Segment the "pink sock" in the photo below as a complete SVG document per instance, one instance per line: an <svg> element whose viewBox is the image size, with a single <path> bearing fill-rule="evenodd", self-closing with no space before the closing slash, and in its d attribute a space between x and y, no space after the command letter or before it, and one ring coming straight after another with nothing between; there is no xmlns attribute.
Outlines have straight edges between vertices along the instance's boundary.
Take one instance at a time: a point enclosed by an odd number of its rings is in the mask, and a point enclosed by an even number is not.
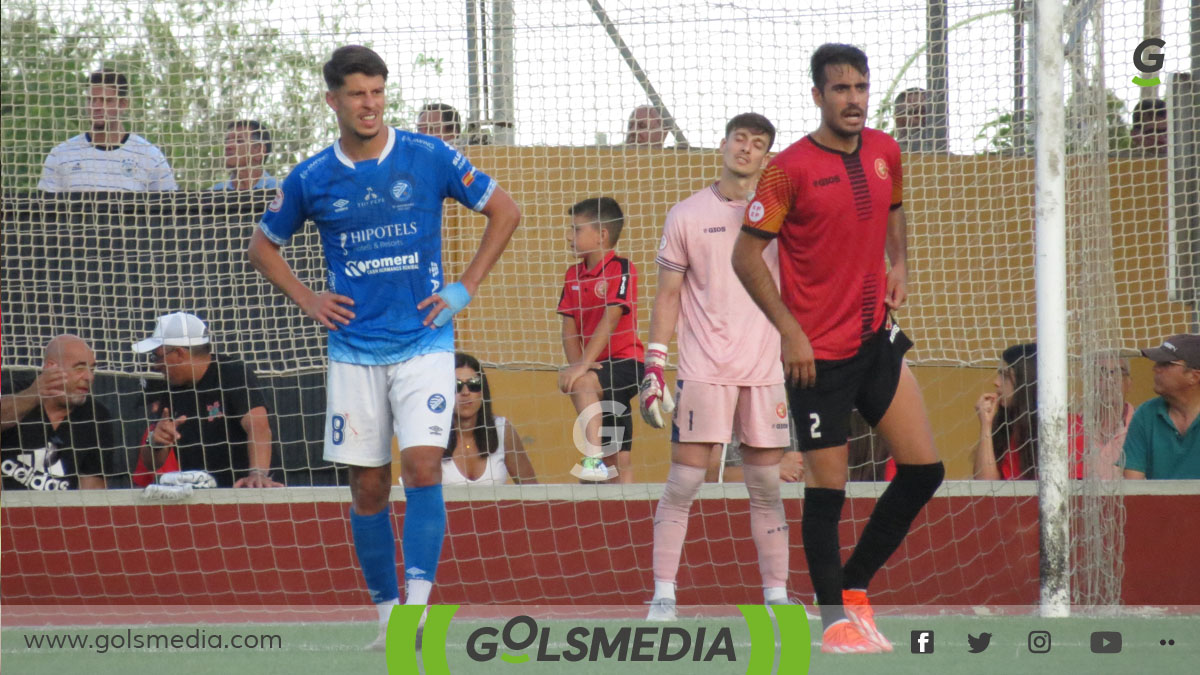
<svg viewBox="0 0 1200 675"><path fill-rule="evenodd" d="M780 493L779 465L762 466L743 464L744 479L749 495L752 536L758 552L763 588L786 587L789 560L788 547L788 528L785 518Z"/></svg>
<svg viewBox="0 0 1200 675"><path fill-rule="evenodd" d="M705 479L706 469L672 463L666 483L654 516L653 572L655 581L675 583L683 544L686 536L689 513L693 501Z"/></svg>

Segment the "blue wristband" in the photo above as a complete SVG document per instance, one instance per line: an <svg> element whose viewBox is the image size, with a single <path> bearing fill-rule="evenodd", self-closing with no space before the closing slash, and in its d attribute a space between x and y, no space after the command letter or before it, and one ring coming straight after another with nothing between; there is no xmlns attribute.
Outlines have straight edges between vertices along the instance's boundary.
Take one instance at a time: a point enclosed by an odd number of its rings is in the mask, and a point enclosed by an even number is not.
<svg viewBox="0 0 1200 675"><path fill-rule="evenodd" d="M468 305L472 298L464 285L459 282L449 284L441 291L436 294L447 304L448 308L441 311L433 321L434 327L441 327L450 321L454 314L460 311Z"/></svg>

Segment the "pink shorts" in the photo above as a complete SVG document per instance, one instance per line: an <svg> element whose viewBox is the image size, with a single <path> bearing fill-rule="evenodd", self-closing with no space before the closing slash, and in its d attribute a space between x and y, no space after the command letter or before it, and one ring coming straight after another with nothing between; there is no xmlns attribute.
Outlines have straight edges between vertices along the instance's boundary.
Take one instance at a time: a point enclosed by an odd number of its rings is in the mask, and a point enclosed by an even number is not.
<svg viewBox="0 0 1200 675"><path fill-rule="evenodd" d="M728 443L731 439L731 433L735 428L742 445L760 448L786 448L791 446L790 423L786 401L786 391L783 383L759 386L737 386L678 380L676 391L676 406L672 427L672 442L697 443Z"/></svg>

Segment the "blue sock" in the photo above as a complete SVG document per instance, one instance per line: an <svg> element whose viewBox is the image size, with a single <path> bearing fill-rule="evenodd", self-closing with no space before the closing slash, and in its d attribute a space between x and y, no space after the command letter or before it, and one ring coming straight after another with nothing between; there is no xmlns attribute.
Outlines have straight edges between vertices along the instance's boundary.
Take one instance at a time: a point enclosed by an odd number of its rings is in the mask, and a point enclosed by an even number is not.
<svg viewBox="0 0 1200 675"><path fill-rule="evenodd" d="M434 582L446 527L446 514L441 483L430 486L405 488L406 508L403 526L403 539L402 544L406 579L416 579Z"/></svg>
<svg viewBox="0 0 1200 675"><path fill-rule="evenodd" d="M371 516L359 516L351 507L350 518L356 553L372 600L376 604L399 599L399 591L396 567L395 536L391 521L390 503L383 511Z"/></svg>

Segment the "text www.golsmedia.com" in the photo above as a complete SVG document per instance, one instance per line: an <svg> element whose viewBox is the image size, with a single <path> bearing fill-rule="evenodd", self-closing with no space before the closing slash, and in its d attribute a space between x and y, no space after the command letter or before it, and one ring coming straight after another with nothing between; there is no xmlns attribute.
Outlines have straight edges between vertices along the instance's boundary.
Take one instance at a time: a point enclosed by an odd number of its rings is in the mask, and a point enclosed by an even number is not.
<svg viewBox="0 0 1200 675"><path fill-rule="evenodd" d="M236 633L228 635L197 629L191 632L170 634L136 632L128 629L123 633L107 633L91 634L67 633L24 634L25 647L29 649L86 649L102 654L110 650L133 649L252 649L265 650L282 649L282 637L277 634L252 634Z"/></svg>

